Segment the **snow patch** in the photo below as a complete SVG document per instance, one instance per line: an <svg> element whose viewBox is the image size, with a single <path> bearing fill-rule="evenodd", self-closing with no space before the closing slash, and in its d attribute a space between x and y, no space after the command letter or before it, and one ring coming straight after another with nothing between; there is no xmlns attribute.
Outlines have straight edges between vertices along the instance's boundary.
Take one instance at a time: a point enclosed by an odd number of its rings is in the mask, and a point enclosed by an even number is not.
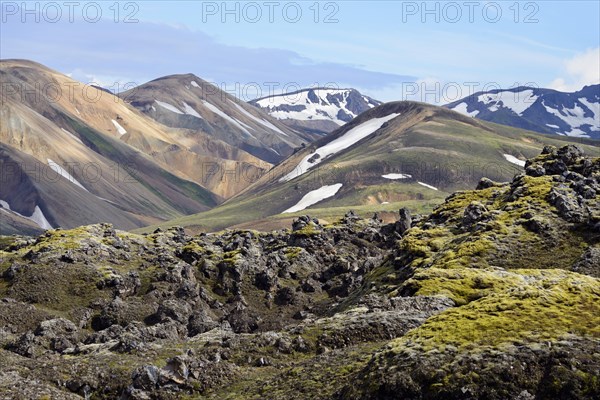
<svg viewBox="0 0 600 400"><path fill-rule="evenodd" d="M547 126L554 129L559 129L560 127L556 125L550 124L546 124L546 126Z"/></svg>
<svg viewBox="0 0 600 400"><path fill-rule="evenodd" d="M246 116L250 118L269 129L281 134L285 136L289 136L287 134L282 131L277 127L269 122L263 119L261 119L253 115L235 102L231 100L229 100L238 110Z"/></svg>
<svg viewBox="0 0 600 400"><path fill-rule="evenodd" d="M509 154L503 154L504 158L508 161L512 163L521 167L524 167L526 162L519 159Z"/></svg>
<svg viewBox="0 0 600 400"><path fill-rule="evenodd" d="M282 212L282 213L292 213L303 210L325 199L335 196L339 190L342 186L341 182L336 184L323 186L321 188L311 191L304 195L300 201L295 205Z"/></svg>
<svg viewBox="0 0 600 400"><path fill-rule="evenodd" d="M568 124L572 129L568 132L565 135L579 137L589 137L589 134L581 129L585 125L589 125L592 131L600 131L600 103L591 102L585 98L579 98L578 100L579 104L576 103L572 109L564 107L559 111L543 104L546 110L558 117ZM585 108L587 108L592 115L590 116L585 116L586 112ZM580 107L582 104L584 108Z"/></svg>
<svg viewBox="0 0 600 400"><path fill-rule="evenodd" d="M117 132L121 135L123 135L127 133L127 131L115 120L111 120L111 121L117 130Z"/></svg>
<svg viewBox="0 0 600 400"><path fill-rule="evenodd" d="M40 206L36 206L33 213L30 217L24 217L36 223L41 228L46 230L51 229L53 229L52 225L48 222L43 213L39 207Z"/></svg>
<svg viewBox="0 0 600 400"><path fill-rule="evenodd" d="M586 137L590 135L579 128L585 125L590 125L592 130L599 131L600 129L600 105L589 102L584 98L577 100L594 114L592 117L585 117L585 110L576 103L573 108L562 107L561 111L548 106L542 102L542 104L546 110L548 112L561 119L571 127L570 131L565 133L569 136L580 137Z"/></svg>
<svg viewBox="0 0 600 400"><path fill-rule="evenodd" d="M392 180L405 179L411 178L413 177L409 174L393 173L390 174L382 175L383 178Z"/></svg>
<svg viewBox="0 0 600 400"><path fill-rule="evenodd" d="M75 140L81 144L83 144L83 142L76 136L72 133L68 131L63 128L61 128L62 131L66 133Z"/></svg>
<svg viewBox="0 0 600 400"><path fill-rule="evenodd" d="M342 127L346 122L338 118L338 114L341 110L353 118L358 116L348 108L348 98L351 92L345 89L312 89L296 93L290 93L270 97L257 101L257 104L268 111L271 116L280 120L289 119L309 121L320 120L330 120ZM283 105L301 105L305 107L301 110L297 111L290 111L276 110ZM332 102L326 97L329 95L341 95L342 98L338 101ZM318 98L315 102L308 97L311 92ZM364 96L363 99L369 103L367 99Z"/></svg>
<svg viewBox="0 0 600 400"><path fill-rule="evenodd" d="M453 108L453 110L467 116L474 117L478 114L479 114L479 110L475 110L471 112L467 112L467 104L466 102L462 102Z"/></svg>
<svg viewBox="0 0 600 400"><path fill-rule="evenodd" d="M199 88L200 87L196 82L192 80L190 83L193 87Z"/></svg>
<svg viewBox="0 0 600 400"><path fill-rule="evenodd" d="M423 186L436 191L439 189L431 185L418 181L417 183Z"/></svg>
<svg viewBox="0 0 600 400"><path fill-rule="evenodd" d="M349 130L343 135L319 148L314 152L304 157L294 170L279 180L280 182L289 181L303 174L311 168L318 164L329 157L337 153L350 147L378 130L386 122L400 115L399 113L393 113L384 117L371 119Z"/></svg>
<svg viewBox="0 0 600 400"><path fill-rule="evenodd" d="M79 182L70 174L57 163L50 159L47 159L48 163L48 164L52 170L59 174L64 178L68 180L72 183L87 191L89 191Z"/></svg>
<svg viewBox="0 0 600 400"><path fill-rule="evenodd" d="M578 101L588 108L592 113L593 114L591 118L595 120L596 122L596 128L600 129L600 102L598 102L594 103L589 101L585 98L579 98Z"/></svg>
<svg viewBox="0 0 600 400"><path fill-rule="evenodd" d="M35 223L41 228L45 230L53 229L52 225L49 223L41 210L36 204L33 214L29 217L12 210L11 209L8 202L0 200L0 205L5 209L17 215L26 219L30 220Z"/></svg>
<svg viewBox="0 0 600 400"><path fill-rule="evenodd" d="M209 109L209 110L237 127L249 136L256 139L247 129L253 129L242 122L237 120L238 119L233 118L222 111L217 107L207 101L202 100L203 105Z"/></svg>
<svg viewBox="0 0 600 400"><path fill-rule="evenodd" d="M186 102L182 102L182 105L183 103L185 113L192 116L202 119L202 116L193 108L188 104Z"/></svg>
<svg viewBox="0 0 600 400"><path fill-rule="evenodd" d="M176 107L168 103L157 100L154 101L161 107L175 113L180 114L184 114L183 112Z"/></svg>
<svg viewBox="0 0 600 400"><path fill-rule="evenodd" d="M482 103L489 106L488 109L493 112L498 110L500 106L512 110L515 114L520 115L530 107L539 97L533 94L533 90L524 90L519 92L507 91L502 91L493 94L489 93L478 96L477 100Z"/></svg>

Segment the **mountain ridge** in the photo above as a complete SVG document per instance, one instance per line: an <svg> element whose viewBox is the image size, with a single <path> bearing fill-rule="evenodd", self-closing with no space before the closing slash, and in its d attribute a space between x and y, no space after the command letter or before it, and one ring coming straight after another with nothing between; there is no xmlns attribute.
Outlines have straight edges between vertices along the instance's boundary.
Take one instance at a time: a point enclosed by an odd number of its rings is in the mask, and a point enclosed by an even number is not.
<svg viewBox="0 0 600 400"><path fill-rule="evenodd" d="M481 91L464 98L445 105L446 107L476 118L507 125L536 131L542 133L579 137L600 138L600 84L584 86L581 90L570 92L562 92L557 90L524 86L511 89L496 89L488 91Z"/></svg>
<svg viewBox="0 0 600 400"><path fill-rule="evenodd" d="M50 172L52 179L45 179L33 193L33 186L22 185L24 199L26 193L37 198L44 215L56 225L70 227L101 220L115 223L118 227L130 229L179 215L207 209L222 201L222 197L204 187L212 185L210 181L195 181L169 160L176 159L179 163L200 160L217 164L220 160L210 154L205 156L194 152L181 145L182 132L170 130L131 109L115 96L92 86L87 86L36 62L16 60L1 60L0 73L2 80L2 124L0 134L4 148L4 165L18 165L25 155L34 157L27 160L29 179L40 179L36 164L41 172ZM2 208L3 227L15 225L20 215L34 215L34 204L19 204L20 200L5 188L19 183L16 176L4 176L0 199L9 204L10 209ZM67 196L71 189L56 191L53 184L71 186L80 194ZM85 208L86 201L98 209L96 216ZM257 167L267 169L271 164L257 162ZM51 196L54 201L43 203L44 196ZM222 186L220 177L215 176L214 183ZM56 91L48 94L43 89L49 87Z"/></svg>
<svg viewBox="0 0 600 400"><path fill-rule="evenodd" d="M262 97L249 102L249 104L262 109L274 117L293 128L302 131L318 136L322 136L332 131L367 110L382 103L367 96L352 88L315 87L302 89L292 92Z"/></svg>
<svg viewBox="0 0 600 400"><path fill-rule="evenodd" d="M176 74L158 78L119 94L122 99L149 117L169 127L185 129L209 135L269 163L276 163L289 154L306 139L255 108L250 106L210 83L192 74Z"/></svg>
<svg viewBox="0 0 600 400"><path fill-rule="evenodd" d="M418 102L391 102L371 109L327 136L298 150L295 154L276 166L252 185L211 211L176 219L166 224L154 225L139 231L148 232L159 226L182 225L194 231L216 231L229 227L260 226L264 229L274 229L289 223L302 212L310 212L325 220L338 219L349 207L360 211L365 215L374 211L388 216L403 205L421 211L430 211L437 202L441 202L451 192L475 186L482 177L487 176L496 181L506 181L521 170L526 158L535 155L546 144L585 142L582 146L591 154L599 154L598 142L591 139L571 138L544 135L477 120L448 109ZM307 205L307 211L301 210L294 214L280 214L300 203ZM338 190L331 196L330 189L335 186ZM388 121L383 120L393 114L398 114ZM379 118L380 123L367 127Z"/></svg>

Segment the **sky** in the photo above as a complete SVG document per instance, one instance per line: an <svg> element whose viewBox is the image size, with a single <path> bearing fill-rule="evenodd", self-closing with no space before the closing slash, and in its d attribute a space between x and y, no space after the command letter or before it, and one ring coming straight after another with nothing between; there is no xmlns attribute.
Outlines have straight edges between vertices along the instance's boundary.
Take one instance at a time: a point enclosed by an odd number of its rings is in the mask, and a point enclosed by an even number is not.
<svg viewBox="0 0 600 400"><path fill-rule="evenodd" d="M411 99L441 104L460 99L477 91L526 85L572 91L600 82L600 1L463 1L449 2L395 1L310 1L230 1L42 2L2 1L0 5L0 58L23 58L39 62L85 83L95 82L114 91L170 74L192 73L245 100L312 86L353 87L370 96L383 101Z"/></svg>

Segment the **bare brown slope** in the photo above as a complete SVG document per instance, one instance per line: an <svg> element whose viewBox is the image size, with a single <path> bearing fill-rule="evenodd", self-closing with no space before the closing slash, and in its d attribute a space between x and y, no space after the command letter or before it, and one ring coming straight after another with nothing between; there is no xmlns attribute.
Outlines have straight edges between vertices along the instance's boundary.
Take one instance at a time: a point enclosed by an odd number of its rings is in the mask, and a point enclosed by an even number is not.
<svg viewBox="0 0 600 400"><path fill-rule="evenodd" d="M208 209L223 200L176 170L170 170L156 161L161 152L148 156L123 141L130 135L100 129L101 118L108 118L113 130L117 127L111 121L112 103L105 104L107 108L97 107L74 94L56 92L74 83L62 76L32 62L2 61L0 65L2 84L0 115L0 140L2 145L3 163L0 191L0 200L9 204L11 210L25 216L32 216L38 206L51 226L71 227L88 223L111 221L117 226L128 229ZM148 142L163 143L161 136L169 138L153 126L161 127L150 120L148 131L142 132L146 118L122 103L116 103L123 115L130 113L139 125L139 136ZM94 118L82 118L84 110ZM89 87L88 94L100 90ZM141 135L149 131L148 141Z"/></svg>
<svg viewBox="0 0 600 400"><path fill-rule="evenodd" d="M242 101L192 74L180 74L167 76L153 80L121 94L122 98L148 116L170 127L188 129L210 135L269 163L277 163L292 153L293 149L302 143L310 141L309 137L300 134L261 110Z"/></svg>
<svg viewBox="0 0 600 400"><path fill-rule="evenodd" d="M73 227L93 221L104 220L131 229L152 221L158 221L160 218L149 218L142 215L137 215L132 207L129 212L127 204L119 205L95 195L74 185L70 181L50 172L36 159L9 146L0 143L0 167L3 171L1 196L3 201L9 204L12 216L33 216L36 206L40 209L48 223L53 227ZM167 213L163 212L162 218L178 215L177 211L172 209ZM150 199L157 201L159 210L162 202L150 193L147 193ZM134 183L128 187L133 191L138 189Z"/></svg>
<svg viewBox="0 0 600 400"><path fill-rule="evenodd" d="M247 170L249 175L255 176L269 168L269 164L220 140L212 138L201 132L169 128L153 120L106 91L74 81L66 76L33 62L18 60L2 60L0 64L0 77L3 83L3 100L11 99L18 103L22 103L61 128L68 128L61 114L65 114L106 135L111 136L142 151L167 170L181 178L191 180L224 198L229 197L241 190L246 182L237 182L231 179L221 179L226 170ZM213 173L204 173L208 169Z"/></svg>

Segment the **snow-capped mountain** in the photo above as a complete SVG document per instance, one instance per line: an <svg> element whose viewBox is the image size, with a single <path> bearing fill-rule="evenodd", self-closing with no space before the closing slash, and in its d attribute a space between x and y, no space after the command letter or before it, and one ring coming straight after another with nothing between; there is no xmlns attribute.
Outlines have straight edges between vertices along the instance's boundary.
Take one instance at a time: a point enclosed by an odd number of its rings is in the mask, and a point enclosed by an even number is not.
<svg viewBox="0 0 600 400"><path fill-rule="evenodd" d="M545 145L561 146L573 142L573 138L543 134L478 120L445 108L423 103L402 101L386 103L368 110L350 122L296 152L224 205L190 217L184 223L210 231L216 231L230 227L263 227L267 230L284 228L283 221L288 224L294 213L326 216L332 219L343 216L348 209L355 209L367 215L371 211L396 212L408 202L412 208L418 203L432 207L451 192L476 187L483 176L500 183L508 181L518 172L523 172L526 160L537 155ZM600 149L591 145L580 144L588 155L600 155Z"/></svg>
<svg viewBox="0 0 600 400"><path fill-rule="evenodd" d="M312 88L283 94L260 98L249 103L265 110L273 117L281 121L292 128L312 134L322 135L333 131L369 109L382 103L362 94L354 89Z"/></svg>
<svg viewBox="0 0 600 400"><path fill-rule="evenodd" d="M577 92L571 93L560 92L555 90L526 87L504 90L494 90L486 92L480 92L447 105L446 107L475 118L539 132L557 134L566 136L600 138L600 85L590 85Z"/></svg>

